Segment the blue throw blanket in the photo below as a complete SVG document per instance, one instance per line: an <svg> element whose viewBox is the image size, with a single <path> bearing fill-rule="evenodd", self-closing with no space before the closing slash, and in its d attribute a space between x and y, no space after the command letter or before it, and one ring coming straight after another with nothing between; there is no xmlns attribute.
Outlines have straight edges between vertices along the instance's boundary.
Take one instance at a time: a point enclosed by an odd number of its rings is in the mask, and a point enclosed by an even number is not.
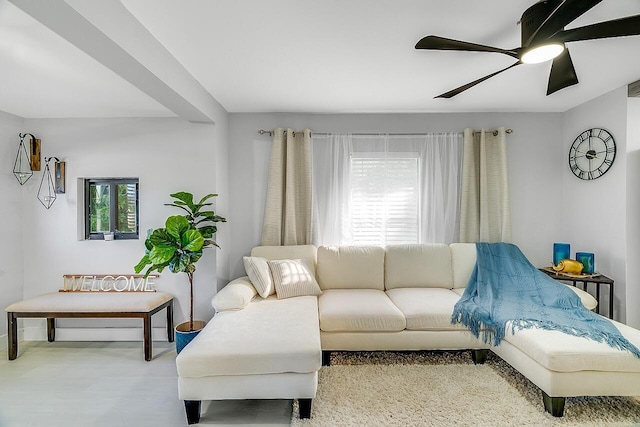
<svg viewBox="0 0 640 427"><path fill-rule="evenodd" d="M510 322L512 332L522 329L536 326L548 330L557 330L571 335L588 338L598 342L603 342L614 348L628 351L640 358L640 350L628 341L610 321L592 312L584 307L578 295L566 286L558 283L532 265L516 245L502 243L476 243L477 257L476 265L464 293L455 306L452 317L452 323L463 323L477 338L482 334L483 342L498 346L505 335L507 323Z"/></svg>

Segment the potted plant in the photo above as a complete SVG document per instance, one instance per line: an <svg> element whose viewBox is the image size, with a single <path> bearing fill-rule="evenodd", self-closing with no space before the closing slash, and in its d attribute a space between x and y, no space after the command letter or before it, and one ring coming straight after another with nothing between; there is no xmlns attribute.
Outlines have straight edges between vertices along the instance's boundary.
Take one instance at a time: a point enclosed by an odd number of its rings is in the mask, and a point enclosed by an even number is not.
<svg viewBox="0 0 640 427"><path fill-rule="evenodd" d="M217 231L216 222L226 222L225 218L217 215L211 210L206 210L206 207L212 205L208 200L218 195L210 193L194 204L192 193L180 192L169 195L177 200L164 205L180 208L185 211L186 215L176 215L168 217L163 228L152 229L148 230L145 242L145 254L138 264L134 267L136 273L140 273L146 266L145 278L153 271L162 272L166 267L173 273L186 273L190 287L190 308L189 321L176 325L176 347L178 353L191 341L204 326L207 322L201 321L194 321L193 306L193 282L196 262L201 258L205 248L214 246L219 247L213 239L213 235Z"/></svg>

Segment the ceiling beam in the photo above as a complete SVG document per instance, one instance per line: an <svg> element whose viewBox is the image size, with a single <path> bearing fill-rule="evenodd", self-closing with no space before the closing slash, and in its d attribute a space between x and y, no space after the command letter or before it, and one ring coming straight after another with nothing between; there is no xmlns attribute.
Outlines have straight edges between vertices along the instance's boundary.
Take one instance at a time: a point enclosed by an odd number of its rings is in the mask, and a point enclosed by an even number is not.
<svg viewBox="0 0 640 427"><path fill-rule="evenodd" d="M178 61L128 10L119 0L8 0L13 4L123 78L180 117L193 122L213 123L217 113L223 108L211 95Z"/></svg>

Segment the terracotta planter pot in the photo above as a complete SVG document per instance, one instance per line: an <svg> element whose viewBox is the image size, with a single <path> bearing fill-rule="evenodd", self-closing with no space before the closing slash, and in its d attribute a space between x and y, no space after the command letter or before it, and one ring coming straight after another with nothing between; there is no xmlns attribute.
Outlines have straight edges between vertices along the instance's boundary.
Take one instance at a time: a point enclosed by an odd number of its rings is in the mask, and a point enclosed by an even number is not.
<svg viewBox="0 0 640 427"><path fill-rule="evenodd" d="M190 331L190 321L183 322L175 327L175 334L176 350L178 354L189 344L204 327L207 323L204 321L199 321L193 320L193 330Z"/></svg>

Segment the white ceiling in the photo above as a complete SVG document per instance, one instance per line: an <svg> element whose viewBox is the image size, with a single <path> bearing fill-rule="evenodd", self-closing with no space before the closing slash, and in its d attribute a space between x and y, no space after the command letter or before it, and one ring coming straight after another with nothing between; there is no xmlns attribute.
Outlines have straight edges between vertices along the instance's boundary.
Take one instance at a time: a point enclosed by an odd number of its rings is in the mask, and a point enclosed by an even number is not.
<svg viewBox="0 0 640 427"><path fill-rule="evenodd" d="M105 15L100 9L107 3L116 3L138 20L139 31L105 34L136 60L148 63L147 53L130 50L121 37L149 32L187 78L194 79L229 112L307 112L330 113L355 112L564 111L616 88L640 79L640 36L568 43L580 83L545 97L550 63L515 67L451 99L432 99L437 95L512 64L513 59L504 55L486 53L417 51L413 47L421 37L431 34L509 49L520 46L520 28L516 21L535 0L214 0L67 0L65 6L70 5L100 30L105 26L90 15ZM94 54L86 54L70 41L29 15L21 5L44 0L0 0L0 110L24 117L112 117L173 116L182 115L166 101L115 68ZM567 28L640 13L639 0L605 0ZM160 80L175 88L169 77L146 66ZM191 94L175 89L189 99Z"/></svg>

